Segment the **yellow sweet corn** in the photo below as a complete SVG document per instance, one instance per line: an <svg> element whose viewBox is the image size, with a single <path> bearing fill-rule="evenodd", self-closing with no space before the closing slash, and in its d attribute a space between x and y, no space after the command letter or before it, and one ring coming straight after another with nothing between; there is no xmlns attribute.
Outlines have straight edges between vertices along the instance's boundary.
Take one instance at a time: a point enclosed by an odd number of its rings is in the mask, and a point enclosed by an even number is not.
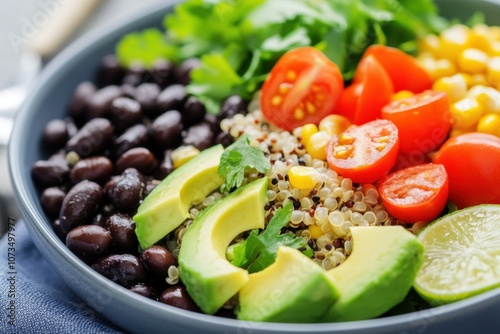
<svg viewBox="0 0 500 334"><path fill-rule="evenodd" d="M181 166L188 161L200 153L200 151L196 148L193 146L190 145L186 146L181 146L178 148L172 151L171 156L172 161L175 168L177 168Z"/></svg>
<svg viewBox="0 0 500 334"><path fill-rule="evenodd" d="M480 104L476 100L472 98L465 98L461 100L452 104L451 111L454 123L454 129L467 129L473 126L478 122L482 115L483 111Z"/></svg>
<svg viewBox="0 0 500 334"><path fill-rule="evenodd" d="M328 143L331 138L331 135L324 131L320 131L311 135L309 141L306 145L306 150L313 158L321 160L326 160L326 147Z"/></svg>
<svg viewBox="0 0 500 334"><path fill-rule="evenodd" d="M466 96L468 86L466 78L462 75L456 74L450 77L444 77L439 79L435 81L432 88L436 91L442 91L447 93L451 101L453 102L457 101L461 99Z"/></svg>
<svg viewBox="0 0 500 334"><path fill-rule="evenodd" d="M347 129L352 123L345 117L337 114L333 114L325 117L320 121L319 126L319 131L324 131L330 135L339 134Z"/></svg>
<svg viewBox="0 0 500 334"><path fill-rule="evenodd" d="M394 93L391 97L391 101L393 101L402 100L413 96L414 94L413 92L406 90L401 90L401 91Z"/></svg>
<svg viewBox="0 0 500 334"><path fill-rule="evenodd" d="M438 52L439 57L442 58L448 59L453 61L458 58L458 57L462 51L470 47L470 43L469 39L470 35L470 28L464 25L455 25L443 31L440 35L440 44Z"/></svg>
<svg viewBox="0 0 500 334"><path fill-rule="evenodd" d="M487 67L487 79L489 83L496 87L500 86L500 56L495 56L490 58Z"/></svg>
<svg viewBox="0 0 500 334"><path fill-rule="evenodd" d="M470 34L470 41L471 47L481 50L488 53L490 52L490 45L492 41L493 43L494 38L492 33L490 29L491 28L484 24L479 24L471 28Z"/></svg>
<svg viewBox="0 0 500 334"><path fill-rule="evenodd" d="M312 189L317 183L321 181L321 175L316 169L312 167L300 166L293 166L288 173L289 181L292 187L299 189Z"/></svg>
<svg viewBox="0 0 500 334"><path fill-rule="evenodd" d="M483 113L500 113L500 92L493 88L482 85L476 85L470 89L467 93L467 97L475 99L482 108Z"/></svg>
<svg viewBox="0 0 500 334"><path fill-rule="evenodd" d="M489 58L488 54L478 49L473 48L469 48L462 51L459 55L457 61L459 69L464 72L472 74L481 73L486 72L487 67Z"/></svg>
<svg viewBox="0 0 500 334"><path fill-rule="evenodd" d="M439 37L433 34L431 34L419 39L418 41L418 45L419 53L428 53L434 56L437 56L439 51L440 45L441 42Z"/></svg>
<svg viewBox="0 0 500 334"><path fill-rule="evenodd" d="M478 123L477 127L477 131L480 132L491 134L496 136L500 136L500 114L496 114L490 113L481 117Z"/></svg>
<svg viewBox="0 0 500 334"><path fill-rule="evenodd" d="M315 224L313 224L308 226L308 229L311 235L311 239L313 239L315 240L322 236L324 234L321 230L321 227Z"/></svg>
<svg viewBox="0 0 500 334"><path fill-rule="evenodd" d="M313 134L318 132L318 129L316 125L311 123L310 123L302 126L301 137L301 141L304 146L307 146L311 137Z"/></svg>

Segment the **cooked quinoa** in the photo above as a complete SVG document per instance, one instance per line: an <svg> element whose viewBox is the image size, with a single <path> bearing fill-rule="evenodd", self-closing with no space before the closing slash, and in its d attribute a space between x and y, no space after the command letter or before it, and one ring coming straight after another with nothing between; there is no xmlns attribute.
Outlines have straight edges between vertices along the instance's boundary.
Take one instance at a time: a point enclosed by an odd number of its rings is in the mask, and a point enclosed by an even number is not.
<svg viewBox="0 0 500 334"><path fill-rule="evenodd" d="M349 178L344 178L329 168L325 161L311 157L301 143L301 128L297 128L293 133L277 129L264 120L258 106L258 97L250 103L248 115L237 114L232 118L222 119L221 126L222 130L228 132L235 139L246 133L249 137L251 145L260 147L271 161L271 169L264 175L269 179L268 192L268 202L265 207L266 213L266 224L274 216L274 211L291 201L294 207L289 223L282 232L302 236L313 251L313 260L327 270L342 264L352 252L352 244L349 228L353 226L380 226L397 224L399 222L388 215L380 200L377 188L373 184L354 185ZM175 230L167 242L168 246L177 256L185 231L203 208L224 197L220 192L216 191L190 210L191 217ZM306 190L293 187L289 179L289 170L295 166L313 167L317 172L320 178L314 187ZM244 184L264 176L252 170L246 173ZM235 238L234 243L244 242L246 233ZM174 280L177 274L172 272Z"/></svg>

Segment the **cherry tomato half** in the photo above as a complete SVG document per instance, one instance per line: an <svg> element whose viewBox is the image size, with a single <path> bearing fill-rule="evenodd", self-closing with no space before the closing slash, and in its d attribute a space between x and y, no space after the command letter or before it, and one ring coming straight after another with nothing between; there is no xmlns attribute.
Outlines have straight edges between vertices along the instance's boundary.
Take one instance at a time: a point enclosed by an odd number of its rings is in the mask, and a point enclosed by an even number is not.
<svg viewBox="0 0 500 334"><path fill-rule="evenodd" d="M344 86L342 75L336 64L329 60L323 53L311 47L300 47L284 54L275 65L263 84L260 102L264 117L273 124L283 129L290 131L299 126L309 123L318 124L321 119L332 113Z"/></svg>
<svg viewBox="0 0 500 334"><path fill-rule="evenodd" d="M330 168L336 171L339 175L350 178L353 182L360 183L371 183L377 181L388 173L393 166L398 155L399 147L398 131L396 126L392 122L385 120L375 120L360 126L353 125L339 135L334 135L327 146L327 160Z"/></svg>
<svg viewBox="0 0 500 334"><path fill-rule="evenodd" d="M360 125L381 117L381 108L390 102L393 91L392 84L389 77L386 72L377 60L372 57L365 57L359 64L352 84L344 90L335 109L335 113L345 116L354 124Z"/></svg>
<svg viewBox="0 0 500 334"><path fill-rule="evenodd" d="M390 215L405 222L412 223L421 221L428 222L437 218L441 213L446 205L449 189L448 175L443 165L430 163L406 168L398 171L389 175L379 183L379 193L383 203Z"/></svg>
<svg viewBox="0 0 500 334"><path fill-rule="evenodd" d="M500 138L493 135L482 133L467 133L448 139L433 158L434 163L443 164L449 176L450 188L449 198L459 209L480 204L500 204Z"/></svg>
<svg viewBox="0 0 500 334"><path fill-rule="evenodd" d="M401 100L394 101L382 108L382 118L390 120L398 127L400 142L400 150L405 153L419 152L426 153L435 149L444 142L452 126L452 119L450 111L450 103L447 94L443 92L429 91L424 92Z"/></svg>
<svg viewBox="0 0 500 334"><path fill-rule="evenodd" d="M431 88L433 81L431 77L418 63L413 57L396 48L390 47L383 45L371 45L364 53L363 58L371 56L378 60L383 67L387 72L393 84L394 91L408 90L414 93L418 93Z"/></svg>

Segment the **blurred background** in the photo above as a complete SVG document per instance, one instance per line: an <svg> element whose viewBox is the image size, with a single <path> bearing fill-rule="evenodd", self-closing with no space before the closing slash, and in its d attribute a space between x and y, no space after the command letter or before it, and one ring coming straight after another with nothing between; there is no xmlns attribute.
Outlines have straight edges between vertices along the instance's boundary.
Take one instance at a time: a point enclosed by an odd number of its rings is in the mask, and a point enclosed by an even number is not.
<svg viewBox="0 0 500 334"><path fill-rule="evenodd" d="M12 187L9 178L6 148L13 116L15 116L16 107L29 92L29 88L37 78L39 72L62 48L90 30L96 29L117 17L162 0L8 0L0 1L0 236L4 233L9 217L19 221L21 217L12 193ZM35 49L36 53L27 53L26 49Z"/></svg>

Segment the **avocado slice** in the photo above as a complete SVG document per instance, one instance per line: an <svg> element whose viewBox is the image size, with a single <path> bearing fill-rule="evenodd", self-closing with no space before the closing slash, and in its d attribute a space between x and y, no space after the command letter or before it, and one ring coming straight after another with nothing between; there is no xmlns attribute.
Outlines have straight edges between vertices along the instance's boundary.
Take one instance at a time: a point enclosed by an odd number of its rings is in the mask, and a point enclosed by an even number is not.
<svg viewBox="0 0 500 334"><path fill-rule="evenodd" d="M189 216L189 209L192 204L200 202L210 193L222 185L223 181L218 172L220 158L224 150L222 145L217 145L203 151L167 176L145 199L138 208L138 212L133 218L136 224L135 231L141 247L146 248L154 244L176 228Z"/></svg>
<svg viewBox="0 0 500 334"><path fill-rule="evenodd" d="M226 250L231 241L239 234L245 231L258 228L264 228L265 221L264 208L267 201L267 192L268 180L266 176L240 188L201 212L184 234L178 258L180 277L190 295L200 308L207 314L213 314L228 300L238 292L248 281L248 272L231 264L225 257Z"/></svg>
<svg viewBox="0 0 500 334"><path fill-rule="evenodd" d="M299 251L290 247L280 247L275 262L264 270L250 275L248 283L239 291L239 306L237 310L237 316L240 320L268 322L307 323L315 322L323 316L331 307L337 299L339 294L332 279L327 275L325 270Z"/></svg>
<svg viewBox="0 0 500 334"><path fill-rule="evenodd" d="M335 282L341 296L321 320L325 322L344 321L350 321L368 319L381 315L397 304L404 300L412 285L423 260L423 245L416 237L401 226L373 226L369 227L352 227L351 232L353 244L353 252L341 266L330 270L327 273Z"/></svg>

